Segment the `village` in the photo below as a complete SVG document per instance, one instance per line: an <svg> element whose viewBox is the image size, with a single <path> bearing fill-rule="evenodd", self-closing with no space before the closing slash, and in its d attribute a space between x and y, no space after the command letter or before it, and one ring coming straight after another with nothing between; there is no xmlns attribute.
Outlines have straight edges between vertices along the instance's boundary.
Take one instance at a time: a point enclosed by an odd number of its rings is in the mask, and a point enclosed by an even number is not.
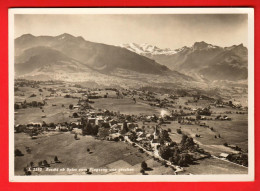
<svg viewBox="0 0 260 191"><path fill-rule="evenodd" d="M55 140L55 136L65 135L76 142L84 143L85 138L108 144L119 143L131 147L139 158L136 163L139 167L131 173L140 174L150 174L157 169L145 160L152 160L165 168L168 174L178 175L185 174L197 174L196 170L192 170L193 165L203 169L202 164L216 160L221 161L218 165L228 166L227 168L230 172L247 173L248 159L247 147L244 143L247 139L247 132L241 128L247 127L247 107L237 103L233 100L225 100L217 99L204 95L190 95L186 96L147 91L142 89L104 88L91 88L76 84L59 81L41 81L15 80L15 87L15 163L15 169L22 175L30 175L36 173L28 169L48 168L53 165L67 163L63 155L50 154L49 158L54 158L47 161L46 159L34 160L33 153L34 141L41 146L45 142L36 142L47 138ZM238 123L243 140L232 137L232 131L228 127ZM85 152L95 154L95 146L87 148ZM28 143L20 144L19 139L26 139ZM93 174L88 170L93 166L89 166L84 174ZM17 161L28 155L28 159L21 162ZM131 165L127 166L123 164L117 168L131 167ZM73 147L76 153L77 147ZM94 158L98 161L103 159ZM18 137L23 134L27 136ZM36 171L42 173L40 169Z"/></svg>

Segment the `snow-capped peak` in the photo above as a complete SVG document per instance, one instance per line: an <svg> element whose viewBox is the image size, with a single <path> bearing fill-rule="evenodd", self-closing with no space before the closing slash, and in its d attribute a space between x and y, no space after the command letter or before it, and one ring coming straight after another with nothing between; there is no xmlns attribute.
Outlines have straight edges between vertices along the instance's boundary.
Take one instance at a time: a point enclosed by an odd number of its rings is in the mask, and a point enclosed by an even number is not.
<svg viewBox="0 0 260 191"><path fill-rule="evenodd" d="M140 44L132 43L127 43L129 44L124 44L120 45L120 47L125 48L131 51L141 55L148 55L146 54L155 55L160 55L162 54L167 55L171 55L177 53L177 51L169 49L170 48L161 49L156 46L145 43L138 45Z"/></svg>
<svg viewBox="0 0 260 191"><path fill-rule="evenodd" d="M172 55L180 52L187 51L195 51L208 50L217 49L221 48L221 47L206 43L207 42L202 41L200 42L195 42L193 46L189 47L185 46L181 48L173 50L169 48L162 49L152 45L146 43L142 44L131 43L125 44L120 45L120 47L125 48L140 55L146 56L161 55Z"/></svg>

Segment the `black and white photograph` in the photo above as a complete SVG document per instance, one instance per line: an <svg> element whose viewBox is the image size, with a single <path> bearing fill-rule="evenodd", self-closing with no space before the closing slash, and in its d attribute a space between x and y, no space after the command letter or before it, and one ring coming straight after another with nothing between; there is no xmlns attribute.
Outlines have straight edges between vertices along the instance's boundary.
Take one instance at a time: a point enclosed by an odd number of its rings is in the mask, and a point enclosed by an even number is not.
<svg viewBox="0 0 260 191"><path fill-rule="evenodd" d="M249 8L42 8L15 8L9 10L9 161L10 181L54 181L97 182L110 181L114 182L123 181L243 181L254 180L254 18L254 10Z"/></svg>

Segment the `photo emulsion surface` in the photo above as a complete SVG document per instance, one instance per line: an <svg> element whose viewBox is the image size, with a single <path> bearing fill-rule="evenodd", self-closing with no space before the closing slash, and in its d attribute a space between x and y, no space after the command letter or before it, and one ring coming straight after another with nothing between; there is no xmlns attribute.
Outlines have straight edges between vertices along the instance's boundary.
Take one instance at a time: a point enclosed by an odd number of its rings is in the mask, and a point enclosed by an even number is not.
<svg viewBox="0 0 260 191"><path fill-rule="evenodd" d="M230 177L249 174L254 148L249 142L254 140L253 134L254 128L251 111L254 106L249 97L252 93L253 82L250 90L249 79L253 74L252 36L249 27L249 15L246 11L222 13L216 9L207 12L190 9L175 13L175 9L160 9L160 13L154 9L83 9L71 9L55 12L34 9L21 12L13 9L10 25L10 84L10 172L14 177L30 179L45 177L49 182L58 177L72 175L86 181L99 177L96 181L101 181L106 177L112 177L112 181L118 181L115 176L133 178L129 175L138 175L140 182L144 176L147 180L154 175L162 180L173 181L185 176L185 181L191 181L194 176L206 175L212 177L219 175Z"/></svg>

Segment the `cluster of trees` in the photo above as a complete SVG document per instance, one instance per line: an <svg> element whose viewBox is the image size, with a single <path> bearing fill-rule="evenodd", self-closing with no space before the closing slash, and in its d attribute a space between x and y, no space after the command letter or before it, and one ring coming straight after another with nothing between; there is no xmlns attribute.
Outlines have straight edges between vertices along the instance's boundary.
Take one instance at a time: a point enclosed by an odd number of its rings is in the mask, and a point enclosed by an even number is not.
<svg viewBox="0 0 260 191"><path fill-rule="evenodd" d="M183 151L187 151L194 152L198 151L199 146L195 143L192 137L188 137L187 135L183 134L182 139L180 144L182 152Z"/></svg>
<svg viewBox="0 0 260 191"><path fill-rule="evenodd" d="M198 109L197 111L197 115L202 115L211 116L211 112L209 107L206 107L202 109Z"/></svg>
<svg viewBox="0 0 260 191"><path fill-rule="evenodd" d="M195 142L194 144L193 138L186 136L188 135L183 134L181 142L179 145L177 143L173 142L171 142L168 146L164 145L160 146L159 149L159 153L162 158L166 160L168 160L172 163L176 165L183 166L187 166L188 164L192 164L194 160L193 156L190 154L188 153L196 152L205 153L203 149L200 149L198 145Z"/></svg>
<svg viewBox="0 0 260 191"><path fill-rule="evenodd" d="M131 134L127 137L133 142L135 142L137 138L137 136L135 132L131 132Z"/></svg>
<svg viewBox="0 0 260 191"><path fill-rule="evenodd" d="M162 130L161 132L160 130L159 137L159 141L162 145L163 144L166 142L171 142L172 141L170 137L169 136L169 132L166 130Z"/></svg>
<svg viewBox="0 0 260 191"><path fill-rule="evenodd" d="M26 102L26 99L22 104L18 104L16 103L15 102L14 107L17 111L17 109L24 109L28 107L41 107L45 105L45 102L40 102L34 101L30 102Z"/></svg>
<svg viewBox="0 0 260 191"><path fill-rule="evenodd" d="M187 153L182 153L174 152L173 156L169 158L169 161L176 165L183 166L188 166L188 165L193 163L194 159L193 159L192 155L191 155Z"/></svg>
<svg viewBox="0 0 260 191"><path fill-rule="evenodd" d="M232 154L228 155L227 160L228 158L228 160L233 162L247 167L248 165L248 155L246 154L242 154L243 153L239 154Z"/></svg>
<svg viewBox="0 0 260 191"><path fill-rule="evenodd" d="M104 139L108 136L109 136L109 129L104 127L100 127L98 131L98 134L99 138Z"/></svg>
<svg viewBox="0 0 260 191"><path fill-rule="evenodd" d="M100 127L97 125L92 125L92 124L87 122L83 120L82 123L82 133L83 137L85 135L91 135L96 136L98 134L99 130Z"/></svg>
<svg viewBox="0 0 260 191"><path fill-rule="evenodd" d="M15 80L15 86L24 87L29 87L27 86L35 87L39 87L39 84L42 82L38 81L36 81L21 79L17 80Z"/></svg>
<svg viewBox="0 0 260 191"><path fill-rule="evenodd" d="M18 133L24 132L24 130L25 130L27 126L25 125L17 125L19 126L15 126L15 132Z"/></svg>
<svg viewBox="0 0 260 191"><path fill-rule="evenodd" d="M163 146L165 145L159 147L159 153L162 158L166 160L170 160L168 159L173 155L173 151L172 148L168 147L170 146Z"/></svg>
<svg viewBox="0 0 260 191"><path fill-rule="evenodd" d="M193 155L191 155L187 153L182 153L178 146L177 145L173 147L165 146L161 146L159 149L159 153L162 158L166 160L168 160L173 164L181 166L187 166L188 164L192 164L194 160L192 156Z"/></svg>

